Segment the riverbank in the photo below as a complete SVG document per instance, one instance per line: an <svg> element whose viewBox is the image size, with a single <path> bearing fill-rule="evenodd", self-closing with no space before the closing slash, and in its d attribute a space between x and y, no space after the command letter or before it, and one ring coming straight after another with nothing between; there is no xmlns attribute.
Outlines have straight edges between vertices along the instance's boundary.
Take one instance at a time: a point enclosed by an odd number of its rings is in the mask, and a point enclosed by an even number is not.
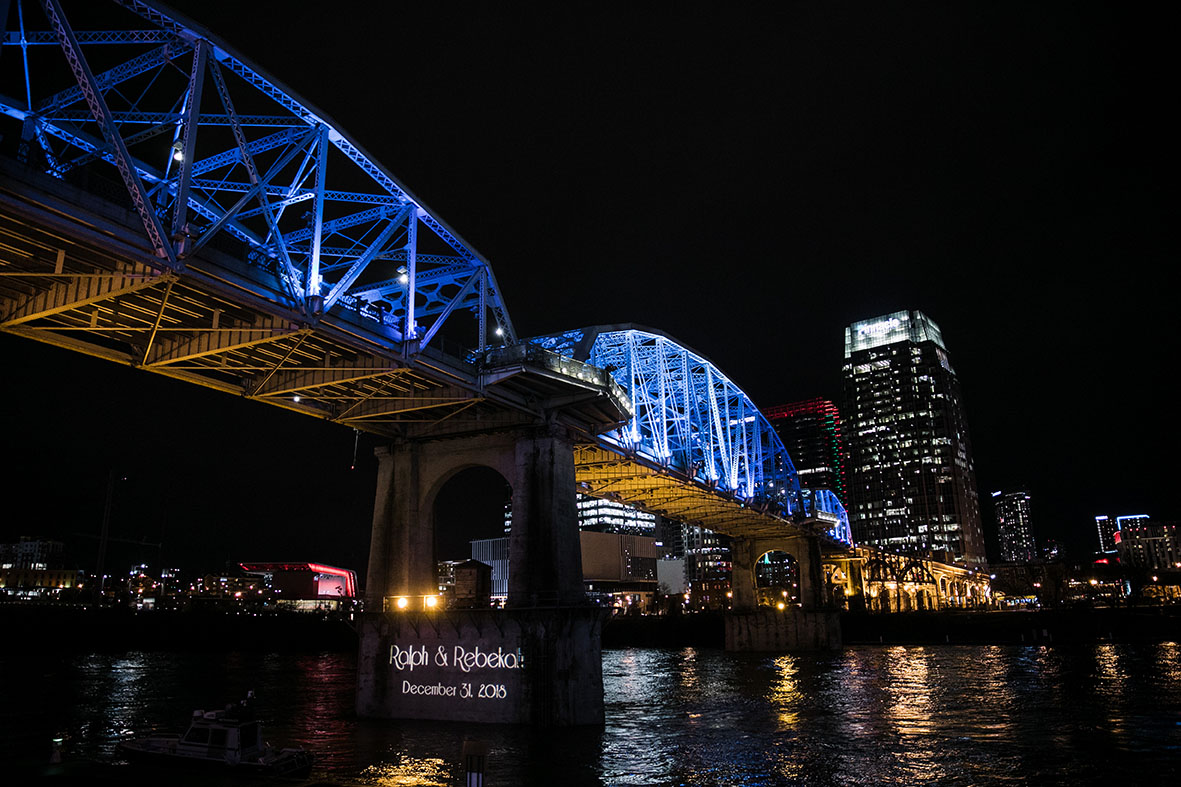
<svg viewBox="0 0 1181 787"><path fill-rule="evenodd" d="M266 614L234 613L215 610L187 611L140 611L122 608L92 608L48 605L2 604L0 608L0 628L8 642L21 643L23 647L73 651L149 651L156 650L302 652L356 652L356 634L349 620L302 613L276 613Z"/></svg>
<svg viewBox="0 0 1181 787"><path fill-rule="evenodd" d="M1115 608L1014 611L932 611L886 614L865 614L845 613L841 615L842 640L846 644L962 644L966 645L1051 644L1113 642L1130 643L1181 642L1181 607L1153 608ZM714 612L664 617L615 617L606 622L603 631L603 647L724 647L724 613Z"/></svg>
<svg viewBox="0 0 1181 787"><path fill-rule="evenodd" d="M1151 608L1100 608L990 611L986 612L955 611L894 613L889 615L842 614L842 633L845 644L1055 644L1107 642L1134 643L1181 642L1181 609L1173 607Z"/></svg>
<svg viewBox="0 0 1181 787"><path fill-rule="evenodd" d="M0 603L0 628L6 640L21 647L73 651L191 650L199 651L356 652L358 638L351 622L346 619L299 613L269 614L232 613L220 611L146 611ZM843 643L850 645L912 645L933 644L988 645L1181 642L1181 607L972 612L966 611L915 612L878 615L844 613L841 617ZM603 648L724 648L724 612L704 612L669 616L619 616L608 619L602 628Z"/></svg>

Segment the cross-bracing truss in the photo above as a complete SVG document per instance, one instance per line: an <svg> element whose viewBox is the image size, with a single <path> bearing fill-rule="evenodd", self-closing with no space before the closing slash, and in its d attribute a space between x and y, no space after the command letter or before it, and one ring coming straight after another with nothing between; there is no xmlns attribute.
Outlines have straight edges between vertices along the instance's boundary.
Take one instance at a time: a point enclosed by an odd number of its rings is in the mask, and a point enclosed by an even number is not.
<svg viewBox="0 0 1181 787"><path fill-rule="evenodd" d="M830 491L801 489L793 463L774 429L745 393L709 361L659 332L627 326L598 326L528 340L550 350L610 371L631 399L635 415L624 427L601 436L601 440L741 500L746 505L784 518L803 517L821 520L830 526L828 535L847 544L852 544L847 515L837 496Z"/></svg>
<svg viewBox="0 0 1181 787"><path fill-rule="evenodd" d="M116 0L108 13L95 13L95 3L73 3L68 17L61 0L13 0L0 43L0 113L21 122L20 155L53 176L78 183L93 174L119 177L162 271L182 273L187 260L207 246L234 251L269 274L269 297L287 306L304 324L313 325L330 310L347 310L376 321L411 355L430 343L453 315L471 314L471 338L447 334L470 349L516 341L514 331L489 264L322 113L232 52L215 36L149 0ZM102 20L100 29L74 27L71 17Z"/></svg>

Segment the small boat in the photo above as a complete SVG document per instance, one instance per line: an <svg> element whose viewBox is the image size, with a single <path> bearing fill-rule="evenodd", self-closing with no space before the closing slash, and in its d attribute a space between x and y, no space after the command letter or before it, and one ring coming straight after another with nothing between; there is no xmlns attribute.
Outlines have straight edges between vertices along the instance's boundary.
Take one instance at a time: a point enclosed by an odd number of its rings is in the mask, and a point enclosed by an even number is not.
<svg viewBox="0 0 1181 787"><path fill-rule="evenodd" d="M264 743L261 728L251 706L253 691L245 700L220 711L194 710L188 730L183 735L169 734L155 734L119 743L117 749L130 760L182 766L209 766L234 769L237 773L254 773L267 776L304 777L310 772L314 759L310 752L300 747L276 749Z"/></svg>

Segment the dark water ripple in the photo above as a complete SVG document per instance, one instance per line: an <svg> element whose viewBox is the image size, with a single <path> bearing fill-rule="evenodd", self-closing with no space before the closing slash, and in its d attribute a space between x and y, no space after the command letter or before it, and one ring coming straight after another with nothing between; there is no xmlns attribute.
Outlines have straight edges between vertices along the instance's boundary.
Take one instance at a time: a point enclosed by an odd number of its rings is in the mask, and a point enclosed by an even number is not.
<svg viewBox="0 0 1181 787"><path fill-rule="evenodd" d="M361 720L352 713L355 659L351 654L284 654L142 652L72 656L9 650L0 657L0 762L11 768L47 760L52 736L65 734L67 757L115 763L115 744L132 733L183 726L191 709L217 707L255 690L269 740L276 745L307 745L319 754L315 781L381 787L461 784L460 753L465 736L481 738L490 746L486 785L686 785L956 785L1173 783L1181 760L1181 646L1165 645L852 647L834 654L780 655L730 654L714 650L607 650L603 660L607 722L603 728L543 732L513 727Z"/></svg>

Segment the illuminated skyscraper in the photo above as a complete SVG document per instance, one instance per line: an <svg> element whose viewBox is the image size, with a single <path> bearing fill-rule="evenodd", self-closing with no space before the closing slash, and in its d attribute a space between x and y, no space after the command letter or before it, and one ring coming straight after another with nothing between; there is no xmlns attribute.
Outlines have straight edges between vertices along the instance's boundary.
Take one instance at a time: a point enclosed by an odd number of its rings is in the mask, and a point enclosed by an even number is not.
<svg viewBox="0 0 1181 787"><path fill-rule="evenodd" d="M843 505L847 505L844 452L841 419L838 409L832 402L819 398L766 409L764 414L778 434L796 469L801 485L811 489L828 489L835 493Z"/></svg>
<svg viewBox="0 0 1181 787"><path fill-rule="evenodd" d="M1141 514L1139 515L1125 515L1121 516L1097 515L1095 520L1099 538L1100 548L1098 554L1109 559L1117 556L1121 539L1120 532L1130 528L1136 528L1146 526L1150 520L1147 515Z"/></svg>
<svg viewBox="0 0 1181 787"><path fill-rule="evenodd" d="M1030 509L1030 495L1027 491L1005 492L997 491L992 494L1002 561L1011 562L1030 562L1038 556L1031 524Z"/></svg>
<svg viewBox="0 0 1181 787"><path fill-rule="evenodd" d="M853 324L845 330L844 407L851 523L855 542L906 551L931 551L974 566L986 562L974 468L960 388L938 326L920 311L902 311Z"/></svg>
<svg viewBox="0 0 1181 787"><path fill-rule="evenodd" d="M1118 524L1116 518L1109 515L1096 515L1095 520L1100 546L1099 553L1112 553L1116 551L1116 544L1114 535L1118 528Z"/></svg>

